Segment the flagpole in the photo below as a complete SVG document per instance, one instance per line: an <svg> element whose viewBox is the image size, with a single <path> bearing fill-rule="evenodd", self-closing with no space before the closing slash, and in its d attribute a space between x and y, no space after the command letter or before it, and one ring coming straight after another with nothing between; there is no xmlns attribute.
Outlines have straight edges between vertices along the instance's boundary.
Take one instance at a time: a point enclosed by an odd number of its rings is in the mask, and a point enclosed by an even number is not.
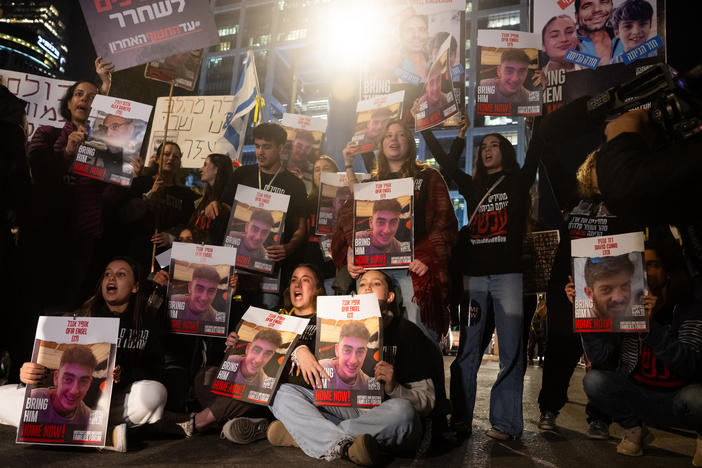
<svg viewBox="0 0 702 468"><path fill-rule="evenodd" d="M172 99L174 88L174 81L171 81L169 92L165 126L163 139L159 153L159 168L157 177L162 177L163 169L164 153L167 139L170 113L171 113ZM153 273L155 269L156 243L152 243L151 267L150 272ZM155 221L158 223L160 208L160 204L156 203L156 212ZM158 234L158 225L155 229L154 234Z"/></svg>

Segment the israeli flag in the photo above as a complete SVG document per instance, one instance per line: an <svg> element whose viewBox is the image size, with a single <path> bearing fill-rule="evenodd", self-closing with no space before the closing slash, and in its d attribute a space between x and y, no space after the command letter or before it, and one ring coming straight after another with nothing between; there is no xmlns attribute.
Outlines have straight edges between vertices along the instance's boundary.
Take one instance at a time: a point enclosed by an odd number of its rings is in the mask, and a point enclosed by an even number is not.
<svg viewBox="0 0 702 468"><path fill-rule="evenodd" d="M254 59L254 54L248 50L247 55L238 85L235 92L231 110L228 114L222 128L225 130L223 137L218 140L215 147L216 151L228 154L233 161L239 161L244 143L244 139L249 118L249 112L256 106L256 100L259 95L259 89L256 69Z"/></svg>

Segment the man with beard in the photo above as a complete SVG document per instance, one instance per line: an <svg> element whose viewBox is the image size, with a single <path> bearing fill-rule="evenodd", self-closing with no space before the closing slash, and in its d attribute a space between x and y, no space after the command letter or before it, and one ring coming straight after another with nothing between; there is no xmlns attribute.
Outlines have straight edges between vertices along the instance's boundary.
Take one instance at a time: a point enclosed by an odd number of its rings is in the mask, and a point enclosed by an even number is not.
<svg viewBox="0 0 702 468"><path fill-rule="evenodd" d="M594 303L590 314L595 318L610 318L623 315L628 310L631 299L631 281L634 271L634 266L626 254L620 256L593 258L588 258L584 268L584 277L586 285L584 289L585 294Z"/></svg>

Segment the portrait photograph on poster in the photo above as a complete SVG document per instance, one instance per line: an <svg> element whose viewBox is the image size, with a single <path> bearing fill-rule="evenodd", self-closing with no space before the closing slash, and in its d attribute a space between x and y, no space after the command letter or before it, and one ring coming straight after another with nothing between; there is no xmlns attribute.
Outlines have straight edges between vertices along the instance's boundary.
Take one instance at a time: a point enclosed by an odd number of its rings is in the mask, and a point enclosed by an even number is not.
<svg viewBox="0 0 702 468"><path fill-rule="evenodd" d="M340 217L341 209L346 202L351 198L352 194L348 184L346 173L323 172L320 176L320 185L317 214L316 235L332 234L335 224ZM356 181L365 181L370 178L370 174L366 173L355 173Z"/></svg>
<svg viewBox="0 0 702 468"><path fill-rule="evenodd" d="M84 142L79 146L71 171L76 174L123 186L130 186L133 178L133 161L139 157L147 126L150 119L152 106L119 98L97 95L93 100L89 117L89 133Z"/></svg>
<svg viewBox="0 0 702 468"><path fill-rule="evenodd" d="M281 243L285 219L290 199L289 195L276 193L257 189L243 185L239 185L234 199L224 245L237 248L236 266L242 268L262 273L273 274L276 263L270 259L266 251L266 247Z"/></svg>
<svg viewBox="0 0 702 468"><path fill-rule="evenodd" d="M23 443L104 447L106 436L115 364L119 322L118 318L72 317L43 317L39 318L31 361L46 368L45 378L40 383L27 385L16 442Z"/></svg>
<svg viewBox="0 0 702 468"><path fill-rule="evenodd" d="M381 383L374 378L376 364L383 360L383 355L381 317L376 294L365 294L352 296L318 296L317 301L317 334L316 357L330 379L322 377L322 389L315 389L315 404L336 406L365 407L377 406L382 402L383 390Z"/></svg>
<svg viewBox="0 0 702 468"><path fill-rule="evenodd" d="M211 389L212 393L263 405L271 403L274 392L277 388L280 376L300 336L310 320L290 315L286 315L255 307L249 307L237 327L236 332L238 339L236 345L228 349Z"/></svg>
<svg viewBox="0 0 702 468"><path fill-rule="evenodd" d="M146 65L144 75L147 78L167 83L171 83L178 87L191 91L197 87L203 58L203 48L194 50L150 61Z"/></svg>
<svg viewBox="0 0 702 468"><path fill-rule="evenodd" d="M354 184L354 264L368 268L402 268L411 263L414 253L413 230L413 213L414 183L412 178L406 178L373 182Z"/></svg>
<svg viewBox="0 0 702 468"><path fill-rule="evenodd" d="M281 123L287 134L287 139L281 155L286 162L286 168L304 182L308 191L312 185L313 167L314 163L319 157L321 153L321 146L327 126L327 120L322 118L288 113L284 113Z"/></svg>
<svg viewBox="0 0 702 468"><path fill-rule="evenodd" d="M644 258L644 236L642 232L571 240L573 278L575 286L574 315L574 332L639 332L648 330L648 324L644 308L644 299L647 293L646 270Z"/></svg>
<svg viewBox="0 0 702 468"><path fill-rule="evenodd" d="M404 90L389 94L376 96L370 99L359 101L356 108L357 116L352 141L360 147L350 154L354 155L374 151L378 142L378 138L389 120L401 118L402 112L402 105L404 98Z"/></svg>
<svg viewBox="0 0 702 468"><path fill-rule="evenodd" d="M230 278L233 274L237 248L174 242L171 250L170 269L170 279L167 292L168 310L171 328L171 332L181 334L211 336L225 336L229 319L231 296Z"/></svg>
<svg viewBox="0 0 702 468"><path fill-rule="evenodd" d="M449 47L451 38L447 38L438 50L438 55L430 67L424 87L423 93L417 101L415 116L415 130L420 131L433 127L442 123L458 113L458 103L455 95L450 73L449 62Z"/></svg>

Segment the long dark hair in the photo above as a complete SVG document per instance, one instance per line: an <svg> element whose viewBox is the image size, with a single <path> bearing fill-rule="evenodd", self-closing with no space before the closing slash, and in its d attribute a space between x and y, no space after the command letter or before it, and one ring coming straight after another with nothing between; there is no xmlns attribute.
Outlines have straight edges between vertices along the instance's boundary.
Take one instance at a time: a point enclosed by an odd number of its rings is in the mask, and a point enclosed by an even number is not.
<svg viewBox="0 0 702 468"><path fill-rule="evenodd" d="M200 207L204 208L208 204L213 201L217 201L222 194L226 186L230 181L233 174L232 161L226 154L214 153L207 156L211 163L217 167L217 172L213 186L206 182L203 197Z"/></svg>
<svg viewBox="0 0 702 468"><path fill-rule="evenodd" d="M399 119L391 119L386 125L379 137L379 150L377 156L377 167L372 173L374 180L385 180L390 176L391 172L385 155L383 151L383 147L382 143L389 131L390 126L397 124L401 126L406 135L408 151L406 160L399 173L399 177L414 177L425 168L425 164L416 160L417 150L415 141L413 135L413 131L409 128L405 122Z"/></svg>
<svg viewBox="0 0 702 468"><path fill-rule="evenodd" d="M293 272L299 268L306 268L312 271L316 284L315 296L326 295L326 291L324 287L323 277L319 269L316 265L308 263L299 263L293 270ZM286 310L292 310L292 304L290 300L290 281L287 287L283 293L283 300L284 306Z"/></svg>
<svg viewBox="0 0 702 468"><path fill-rule="evenodd" d="M496 133L491 133L482 138L478 147L475 173L472 178L478 183L484 180L487 175L487 171L482 160L481 149L482 145L486 138L491 136L498 138L502 161L502 171L506 173L517 172L520 168L520 167L517 161L516 152L511 143L503 135Z"/></svg>
<svg viewBox="0 0 702 468"><path fill-rule="evenodd" d="M138 290L130 296L128 307L125 313L131 313L133 326L138 329L142 328L146 319L146 294L144 280L144 273L138 262L132 258L128 257L115 257L107 263L106 267L111 263L117 261L122 261L128 264L133 274L136 286L138 284ZM95 316L100 317L110 313L108 306L102 294L102 287L103 275L101 275L97 283L95 294L90 298L84 302L80 309L81 315L88 317Z"/></svg>
<svg viewBox="0 0 702 468"><path fill-rule="evenodd" d="M99 93L99 88L94 82L87 80L81 80L76 82L68 88L67 88L66 92L60 101L60 105L59 112L62 117L67 121L71 121L72 119L71 113L68 107L68 103L72 98L74 94L77 87L82 83L88 83L96 87Z"/></svg>
<svg viewBox="0 0 702 468"><path fill-rule="evenodd" d="M313 169L319 161L325 161L331 164L335 168L335 172L339 172L339 168L336 162L330 157L326 155L322 155L314 162ZM308 199L313 200L317 200L320 188L319 186L314 184L314 173L313 175L312 186L309 196L308 194Z"/></svg>

